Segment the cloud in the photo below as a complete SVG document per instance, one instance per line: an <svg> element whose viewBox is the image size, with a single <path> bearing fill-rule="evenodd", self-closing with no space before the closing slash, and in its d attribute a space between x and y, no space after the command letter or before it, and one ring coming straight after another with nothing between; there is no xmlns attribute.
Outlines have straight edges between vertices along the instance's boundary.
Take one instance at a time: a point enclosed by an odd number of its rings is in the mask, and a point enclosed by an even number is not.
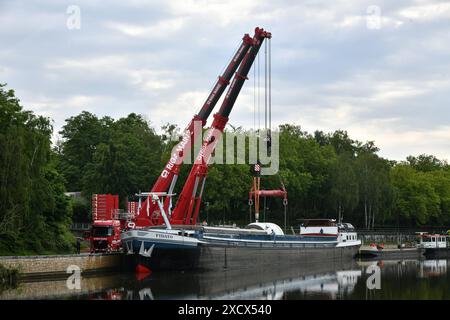
<svg viewBox="0 0 450 320"><path fill-rule="evenodd" d="M287 122L299 124L308 131L346 129L357 140L375 140L383 156L399 160L410 154L428 152L450 160L450 149L448 144L450 109L450 35L448 31L450 4L438 1L292 1L227 1L223 0L137 1L78 1L81 12L81 30L69 30L66 26L68 1L43 0L38 4L16 2L2 3L0 14L0 80L15 89L24 106L55 120L55 132L59 131L66 118L85 110L104 116L121 117L133 112L144 114L157 129L167 122L177 123L182 129L203 104L209 92L245 33L253 33L254 26L262 26L272 32L272 126ZM264 124L264 114L254 115L254 69L252 69L230 116L230 124L250 128L259 123ZM369 27L373 17L370 5L376 5L380 12L378 29ZM263 51L260 56L260 70L264 70Z"/></svg>
<svg viewBox="0 0 450 320"><path fill-rule="evenodd" d="M184 24L184 20L181 18L174 18L172 19L163 20L155 24L147 25L140 25L125 23L110 22L106 23L107 27L120 32L128 36L137 37L144 37L152 39L157 38L163 37L167 37L181 30Z"/></svg>
<svg viewBox="0 0 450 320"><path fill-rule="evenodd" d="M422 21L433 21L437 19L445 18L446 19L450 18L450 3L438 2L440 3L432 3L415 5L404 8L399 11L399 15L405 18L413 20Z"/></svg>

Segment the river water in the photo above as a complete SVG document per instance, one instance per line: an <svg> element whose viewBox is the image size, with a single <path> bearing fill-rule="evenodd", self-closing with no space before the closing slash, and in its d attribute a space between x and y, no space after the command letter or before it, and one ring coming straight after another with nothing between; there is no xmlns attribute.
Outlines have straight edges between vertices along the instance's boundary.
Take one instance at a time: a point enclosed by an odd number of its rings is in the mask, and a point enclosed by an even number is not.
<svg viewBox="0 0 450 320"><path fill-rule="evenodd" d="M68 288L66 279L61 280L22 282L16 288L0 289L0 299L136 299L140 300L153 299L320 299L450 299L450 260L370 260L365 261L355 260L355 261L318 264L307 264L286 270L282 265L267 270L251 269L235 271L205 272L169 272L153 273L142 279L134 274L126 273L110 273L80 278L80 288Z"/></svg>

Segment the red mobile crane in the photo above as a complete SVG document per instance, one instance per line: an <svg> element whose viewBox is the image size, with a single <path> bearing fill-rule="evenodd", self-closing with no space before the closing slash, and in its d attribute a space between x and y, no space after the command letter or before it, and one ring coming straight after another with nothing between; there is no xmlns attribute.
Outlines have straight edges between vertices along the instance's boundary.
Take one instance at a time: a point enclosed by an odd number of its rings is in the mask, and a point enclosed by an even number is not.
<svg viewBox="0 0 450 320"><path fill-rule="evenodd" d="M220 137L228 121L228 117L247 77L248 73L265 38L272 38L270 33L261 28L256 28L252 45L248 50L238 70L235 75L221 106L218 113L214 114L214 120L211 127L206 134L199 152L185 184L170 219L170 224L195 224L198 216L208 168L208 163Z"/></svg>
<svg viewBox="0 0 450 320"><path fill-rule="evenodd" d="M256 32L263 29L256 28L255 37L251 38L248 34L245 34L239 47L224 72L218 79L212 90L198 114L193 117L184 132L181 141L175 146L174 151L151 190L152 193L157 192L163 192L172 193L177 180L181 164L185 156L190 153L192 145L202 131L201 128L203 128L208 118L238 67L248 52L249 48L253 46L256 38ZM148 197L140 204L139 212L135 220L136 227L142 227L162 224L163 222L158 206ZM170 199L166 199L164 206L166 211L169 206L171 206ZM200 128L196 128L195 123L201 124Z"/></svg>

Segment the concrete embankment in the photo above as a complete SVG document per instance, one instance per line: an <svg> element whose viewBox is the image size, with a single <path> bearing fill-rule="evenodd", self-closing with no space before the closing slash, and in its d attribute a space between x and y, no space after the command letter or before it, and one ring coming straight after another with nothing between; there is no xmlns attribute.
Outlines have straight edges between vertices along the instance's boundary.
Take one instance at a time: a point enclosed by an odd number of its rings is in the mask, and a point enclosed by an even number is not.
<svg viewBox="0 0 450 320"><path fill-rule="evenodd" d="M115 254L87 254L65 255L33 256L10 256L0 257L0 264L9 269L15 269L19 271L19 279L40 279L48 277L50 278L67 277L71 266L75 266L79 268L82 274L86 274L103 271L110 271L121 270L122 254L113 253ZM72 274L73 270L69 272Z"/></svg>

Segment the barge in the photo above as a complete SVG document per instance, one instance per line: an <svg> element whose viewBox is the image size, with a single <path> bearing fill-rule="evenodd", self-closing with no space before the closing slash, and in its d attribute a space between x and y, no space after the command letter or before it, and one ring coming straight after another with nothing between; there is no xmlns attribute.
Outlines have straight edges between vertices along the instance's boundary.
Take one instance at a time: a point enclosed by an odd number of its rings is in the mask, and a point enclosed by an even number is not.
<svg viewBox="0 0 450 320"><path fill-rule="evenodd" d="M301 262L307 261L311 262L341 259L352 259L358 251L361 244L352 225L348 224L338 224L334 219L306 220L301 227L300 234L286 235L280 227L274 223L258 222L251 223L244 228L228 227L215 227L196 225L171 225L162 209L165 225L136 229L131 229L122 233L121 238L126 264L134 268L140 265L152 270L213 270L251 268L274 265L279 266L297 265ZM161 202L160 208L164 209ZM157 201L162 201L156 197Z"/></svg>

